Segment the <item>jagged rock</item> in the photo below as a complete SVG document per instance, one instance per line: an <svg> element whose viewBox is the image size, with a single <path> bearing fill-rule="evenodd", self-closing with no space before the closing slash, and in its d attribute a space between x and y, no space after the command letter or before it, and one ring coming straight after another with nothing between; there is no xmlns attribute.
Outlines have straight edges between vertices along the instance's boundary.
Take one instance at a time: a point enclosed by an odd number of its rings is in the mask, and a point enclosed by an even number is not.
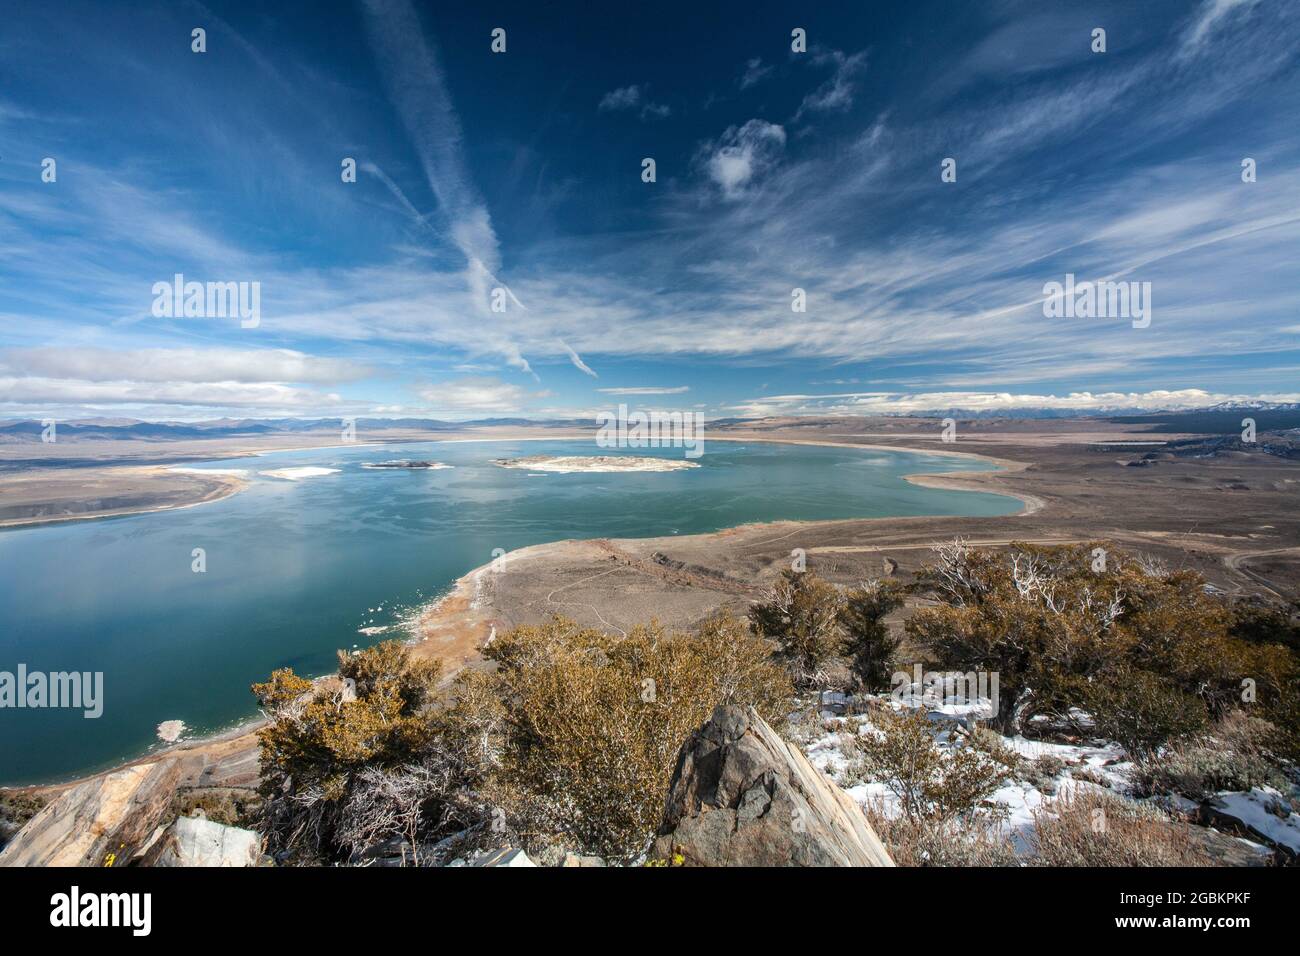
<svg viewBox="0 0 1300 956"><path fill-rule="evenodd" d="M72 787L39 811L0 853L0 866L109 866L126 864L167 818L181 774L177 761L168 760L133 765L123 770L92 779Z"/></svg>
<svg viewBox="0 0 1300 956"><path fill-rule="evenodd" d="M256 866L262 857L263 844L261 836L255 832L225 825L208 820L201 816L179 817L149 851L145 863L157 867L243 867Z"/></svg>
<svg viewBox="0 0 1300 956"><path fill-rule="evenodd" d="M719 866L891 866L895 865L856 803L808 762L798 749L780 738L752 708L719 707L708 722L684 744L672 779L654 855L669 860L679 855L686 865Z"/></svg>
<svg viewBox="0 0 1300 956"><path fill-rule="evenodd" d="M564 855L561 867L565 868L586 867L606 867L606 861L602 858L598 856L587 856L569 852Z"/></svg>
<svg viewBox="0 0 1300 956"><path fill-rule="evenodd" d="M524 850L516 848L503 848L482 854L475 858L470 865L474 867L536 867Z"/></svg>

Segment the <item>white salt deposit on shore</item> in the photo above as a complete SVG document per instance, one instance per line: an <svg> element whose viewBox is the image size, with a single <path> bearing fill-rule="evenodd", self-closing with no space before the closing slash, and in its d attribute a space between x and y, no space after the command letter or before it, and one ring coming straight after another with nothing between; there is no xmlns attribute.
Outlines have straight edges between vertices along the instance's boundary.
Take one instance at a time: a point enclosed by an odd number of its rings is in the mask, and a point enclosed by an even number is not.
<svg viewBox="0 0 1300 956"><path fill-rule="evenodd" d="M292 481L296 481L305 478L337 473L339 469L310 466L300 466L259 472L260 475Z"/></svg>
<svg viewBox="0 0 1300 956"><path fill-rule="evenodd" d="M176 742L181 736L187 727L182 720L169 720L161 723L157 726L157 735L159 739L165 742L170 743Z"/></svg>
<svg viewBox="0 0 1300 956"><path fill-rule="evenodd" d="M700 467L698 463L684 460L627 456L531 456L517 459L498 459L491 462L499 467L526 470L532 472L574 473L667 472Z"/></svg>
<svg viewBox="0 0 1300 956"><path fill-rule="evenodd" d="M245 477L248 473L247 469L231 468L201 468L193 467L177 466L166 469L170 472L177 473L204 475L215 475Z"/></svg>

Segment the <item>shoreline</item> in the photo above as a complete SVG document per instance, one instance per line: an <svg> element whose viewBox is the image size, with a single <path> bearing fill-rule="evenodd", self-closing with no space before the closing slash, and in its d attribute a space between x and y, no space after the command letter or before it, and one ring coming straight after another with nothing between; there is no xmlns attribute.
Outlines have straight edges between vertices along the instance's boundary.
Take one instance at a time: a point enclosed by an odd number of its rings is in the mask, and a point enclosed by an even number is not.
<svg viewBox="0 0 1300 956"><path fill-rule="evenodd" d="M498 626L509 626L490 612L491 602L483 600L485 587L492 580L493 562L489 561L466 572L450 584L445 593L429 602L414 615L403 640L417 659L441 659L446 667L440 683L445 687L465 668L481 658L479 652ZM256 746L255 732L266 722L262 717L240 721L235 727L204 734L135 757L107 769L76 776L72 780L0 787L0 792L55 793L90 780L140 764L171 757L182 757L187 750L199 751L247 737L249 746ZM966 452L933 452L896 446L841 442L728 436L712 440L737 441L760 441L775 444L812 445L975 458L995 465L995 470L961 473L919 473L900 476L903 480L922 486L958 491L981 491L985 489L936 484L948 476L991 475L1023 470L1029 463ZM811 528L840 521L886 521L890 518L855 518L820 521L788 521L749 522L679 538L697 539L778 525ZM568 538L526 546L504 554L502 570L513 560L532 559L602 539ZM1025 496L1007 492L986 492L1022 501L1021 514L1035 513L1043 503L1037 498L1033 507ZM491 442L565 440L549 436L524 439L498 438L451 440L458 442ZM237 476L219 476L240 486L208 500L221 500L242 490L249 480ZM133 513L138 514L196 506L207 500ZM127 515L86 516L83 521ZM220 460L231 457L258 457L259 452L239 456L227 455ZM167 466L148 466L162 470Z"/></svg>
<svg viewBox="0 0 1300 956"><path fill-rule="evenodd" d="M181 510L215 502L231 497L246 489L250 481L246 477L214 472L203 474L190 472L182 474L213 485L195 499L175 503L142 505L137 507L80 514L41 515L0 519L0 531L27 529L77 522L115 519L162 512ZM122 465L104 467L118 467L149 476L161 476L171 471L171 466L153 465Z"/></svg>
<svg viewBox="0 0 1300 956"><path fill-rule="evenodd" d="M0 532L76 522L103 520L185 509L226 499L246 490L252 478L215 472L205 473L197 467L184 475L214 485L193 500L162 504L143 504L137 507L95 512L8 518L0 518ZM439 439L413 439L401 438L266 449L243 449L195 458L195 463L259 457L275 454L336 448L401 444L450 444L528 441L561 441L590 437L585 434ZM966 458L990 463L1000 470L1019 471L1028 466L1023 463L975 452L851 441L836 441L790 438L727 436L706 437L704 441L759 442L778 444L860 448L870 450ZM1018 498L1027 508L1035 504L1014 493L964 487L958 484L938 484L931 481L952 474L945 472L902 475L904 481L939 490L978 491ZM170 472L176 474L174 465L106 464L82 469L86 474L98 469L120 469L125 472L158 477ZM908 435L899 438L926 440Z"/></svg>

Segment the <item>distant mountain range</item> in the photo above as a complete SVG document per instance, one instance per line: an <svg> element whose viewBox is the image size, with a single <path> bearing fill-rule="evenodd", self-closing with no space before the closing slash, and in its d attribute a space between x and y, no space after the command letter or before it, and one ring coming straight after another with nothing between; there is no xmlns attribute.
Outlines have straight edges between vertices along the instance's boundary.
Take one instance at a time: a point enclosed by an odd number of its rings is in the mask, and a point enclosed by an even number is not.
<svg viewBox="0 0 1300 956"><path fill-rule="evenodd" d="M125 439L152 440L207 439L310 432L340 432L342 418L312 419L221 419L199 422L146 422L130 419L93 418L57 422L58 438L73 437L84 440L118 440ZM447 421L432 419L373 419L357 418L356 427L359 432L369 429L424 431L457 431L467 428L524 426L561 427L592 424L587 420L536 421L520 418L490 418L467 421ZM41 440L43 424L34 420L0 421L0 440Z"/></svg>
<svg viewBox="0 0 1300 956"><path fill-rule="evenodd" d="M1040 419L1096 418L1118 423L1155 425L1154 431L1226 434L1239 430L1242 417L1255 417L1258 430L1274 430L1300 427L1300 403L1256 402L1224 402L1198 409L1166 410L1139 410L1121 407L1080 410L1045 408L974 410L959 407L863 417L875 418ZM248 437L261 435L340 431L342 418L219 419L197 422L148 422L131 419L101 417L57 422L59 439L164 441ZM593 419L534 419L502 417L455 421L415 418L357 418L357 432L374 431L450 432L493 427L540 427L571 428L594 427ZM775 418L724 418L708 421L709 427L719 430L753 427L815 427L831 420L807 416L791 416ZM0 441L40 441L44 426L37 420L0 420Z"/></svg>

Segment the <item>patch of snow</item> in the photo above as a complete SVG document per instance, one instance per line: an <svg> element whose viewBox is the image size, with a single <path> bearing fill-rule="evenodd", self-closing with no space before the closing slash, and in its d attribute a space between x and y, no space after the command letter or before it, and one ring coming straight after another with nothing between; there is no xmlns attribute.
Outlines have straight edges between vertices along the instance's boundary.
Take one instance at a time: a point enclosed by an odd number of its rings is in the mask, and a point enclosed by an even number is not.
<svg viewBox="0 0 1300 956"><path fill-rule="evenodd" d="M1211 801L1211 805L1222 813L1239 821L1244 825L1277 845L1283 846L1294 852L1300 852L1300 815L1292 811L1280 793L1271 787L1257 787L1247 792L1221 791Z"/></svg>

